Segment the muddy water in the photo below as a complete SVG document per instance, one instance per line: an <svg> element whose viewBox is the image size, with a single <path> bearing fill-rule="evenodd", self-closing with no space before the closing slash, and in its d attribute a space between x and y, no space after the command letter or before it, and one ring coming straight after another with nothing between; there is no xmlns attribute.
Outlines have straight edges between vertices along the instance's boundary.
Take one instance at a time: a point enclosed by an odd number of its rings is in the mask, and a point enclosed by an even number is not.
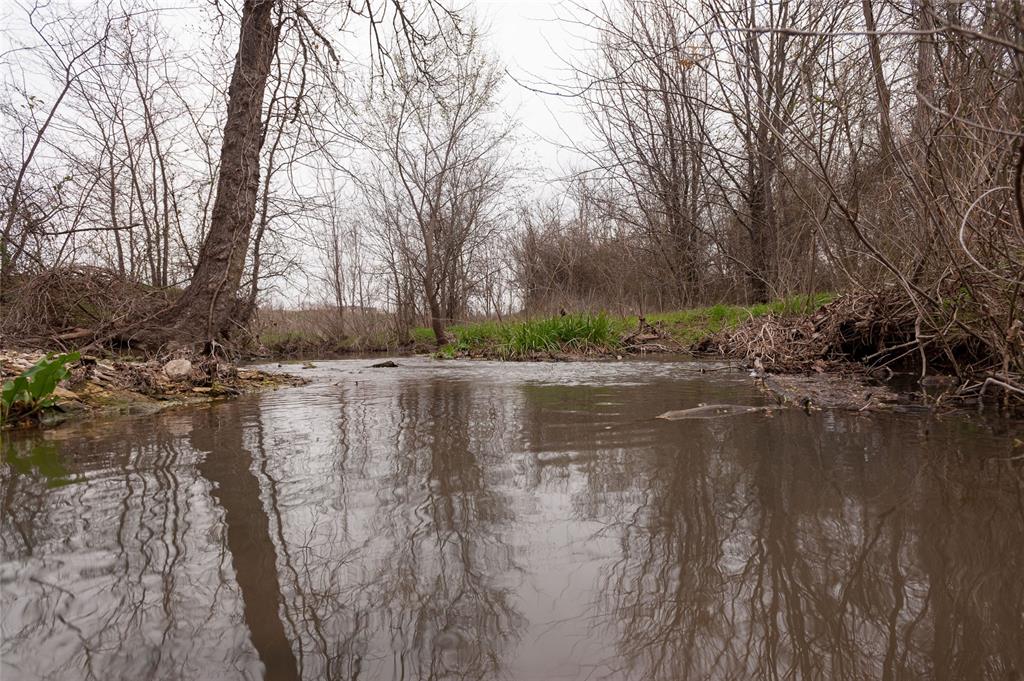
<svg viewBox="0 0 1024 681"><path fill-rule="evenodd" d="M765 400L743 375L694 372L695 365L667 362L508 364L401 360L398 369L366 369L366 361L319 362L312 385L205 407L7 437L0 474L2 517L2 679L29 679L789 679L1016 679L1024 672L1024 494L1020 425L963 416L784 411L669 422L654 416L704 403L762 405Z"/></svg>

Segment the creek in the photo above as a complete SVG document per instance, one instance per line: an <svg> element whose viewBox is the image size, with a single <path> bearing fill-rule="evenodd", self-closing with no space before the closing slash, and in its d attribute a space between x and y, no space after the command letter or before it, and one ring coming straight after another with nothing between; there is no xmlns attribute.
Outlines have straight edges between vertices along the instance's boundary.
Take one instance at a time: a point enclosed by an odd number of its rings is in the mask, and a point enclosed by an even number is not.
<svg viewBox="0 0 1024 681"><path fill-rule="evenodd" d="M397 368L369 368L369 359L315 362L315 368L285 367L310 379L309 385L146 416L112 418L4 435L0 483L1 678L7 679L516 679L1011 679L1024 673L1024 424L974 414L806 412L800 409L740 410L724 417L667 421L657 415L707 404L766 406L770 400L742 373L698 371L720 365L672 360L552 363L510 363L403 358Z"/></svg>

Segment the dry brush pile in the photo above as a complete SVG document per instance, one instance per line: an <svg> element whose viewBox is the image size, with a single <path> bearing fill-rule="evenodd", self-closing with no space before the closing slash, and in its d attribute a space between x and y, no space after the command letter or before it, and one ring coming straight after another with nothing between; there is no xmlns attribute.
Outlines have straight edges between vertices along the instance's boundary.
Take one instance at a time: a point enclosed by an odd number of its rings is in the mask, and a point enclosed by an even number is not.
<svg viewBox="0 0 1024 681"><path fill-rule="evenodd" d="M899 288L891 287L871 292L846 294L810 315L791 317L771 315L750 320L732 329L726 329L695 345L695 350L760 361L765 368L783 371L822 371L844 367L888 374L894 371L917 371L922 378L933 373L949 374L956 379L957 391L962 395L1002 392L1005 397L1024 398L1024 335L1019 318L1006 324L1009 330L996 337L985 333L993 313L983 314L969 308L950 305L930 314L918 307Z"/></svg>
<svg viewBox="0 0 1024 681"><path fill-rule="evenodd" d="M128 281L112 271L100 267L76 266L43 270L39 272L12 277L0 294L0 329L5 345L48 349L78 347L106 337L119 336L125 329L143 323L168 307L178 294L176 289L148 287Z"/></svg>

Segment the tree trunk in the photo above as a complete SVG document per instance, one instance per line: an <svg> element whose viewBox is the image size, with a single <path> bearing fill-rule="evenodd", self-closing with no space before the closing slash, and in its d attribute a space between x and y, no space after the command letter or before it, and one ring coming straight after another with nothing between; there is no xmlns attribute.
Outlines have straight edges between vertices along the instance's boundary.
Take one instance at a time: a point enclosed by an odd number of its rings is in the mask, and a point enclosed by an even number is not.
<svg viewBox="0 0 1024 681"><path fill-rule="evenodd" d="M748 275L751 303L765 303L770 301L770 292L774 277L774 245L776 237L773 215L770 181L765 176L767 172L765 160L757 160L762 166L755 169L752 175L749 210L750 214L750 222L751 250Z"/></svg>
<svg viewBox="0 0 1024 681"><path fill-rule="evenodd" d="M264 93L277 40L277 31L273 19L274 0L246 0L243 9L238 53L229 89L229 102L221 152L217 193L212 211L210 227L199 254L197 266L190 284L172 310L173 337L192 341L224 338L228 333L245 264L256 207L260 170L260 154L262 142L262 113Z"/></svg>
<svg viewBox="0 0 1024 681"><path fill-rule="evenodd" d="M862 12L865 24L873 77L879 108L879 119L880 153L886 165L891 164L895 147L891 123L891 94L884 75L884 65L881 53L879 37L876 32L876 21L872 4L872 0L862 0Z"/></svg>
<svg viewBox="0 0 1024 681"><path fill-rule="evenodd" d="M428 273L424 276L425 291L430 318L431 327L435 335L435 341L438 348L444 345L448 342L445 329L445 325L438 294L437 287L434 281L433 268L428 264L427 269Z"/></svg>

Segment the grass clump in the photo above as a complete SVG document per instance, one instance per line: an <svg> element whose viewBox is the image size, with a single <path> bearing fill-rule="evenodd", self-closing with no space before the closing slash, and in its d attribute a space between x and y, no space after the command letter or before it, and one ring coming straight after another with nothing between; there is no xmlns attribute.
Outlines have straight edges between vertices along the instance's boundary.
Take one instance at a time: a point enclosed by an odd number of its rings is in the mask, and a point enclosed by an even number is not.
<svg viewBox="0 0 1024 681"><path fill-rule="evenodd" d="M588 355L612 354L623 350L623 339L638 328L638 317L610 317L604 313L592 314L583 313L521 321L500 322L487 321L450 326L448 332L453 341L438 349L438 357L482 356L506 359L525 359L549 354ZM768 315L784 316L812 312L836 298L833 294L821 293L810 296L795 296L766 303L745 306L720 304L706 307L648 315L645 320L654 326L681 351L725 329L735 328L747 320ZM421 327L413 330L412 335L417 344L433 344L434 334L430 328Z"/></svg>
<svg viewBox="0 0 1024 681"><path fill-rule="evenodd" d="M522 322L510 325L504 343L505 354L511 357L521 358L544 352L593 353L611 352L620 345L619 325L604 314L576 314Z"/></svg>
<svg viewBox="0 0 1024 681"><path fill-rule="evenodd" d="M573 314L556 317L507 323L485 322L452 326L449 330L454 340L440 349L438 355L448 358L463 355L477 356L482 355L499 357L503 359L522 359L544 354L558 353L575 354L596 354L614 351L620 345L620 323L603 314Z"/></svg>
<svg viewBox="0 0 1024 681"><path fill-rule="evenodd" d="M429 345L435 343L435 335L432 329L428 327L415 327L410 332L411 339L415 345Z"/></svg>
<svg viewBox="0 0 1024 681"><path fill-rule="evenodd" d="M453 326L450 331L455 340L456 345L465 348L476 348L499 342L505 337L506 329L500 324L491 320L477 323Z"/></svg>

